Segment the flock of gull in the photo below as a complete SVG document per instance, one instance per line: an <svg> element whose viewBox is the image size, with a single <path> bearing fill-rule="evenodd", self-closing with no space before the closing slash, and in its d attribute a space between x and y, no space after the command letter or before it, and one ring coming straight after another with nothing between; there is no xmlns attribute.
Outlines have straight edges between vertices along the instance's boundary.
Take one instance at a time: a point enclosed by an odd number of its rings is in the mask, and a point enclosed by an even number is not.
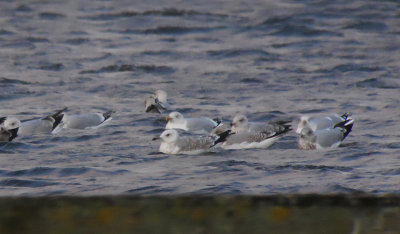
<svg viewBox="0 0 400 234"><path fill-rule="evenodd" d="M267 148L287 133L292 130L291 120L278 120L265 123L253 122L249 122L246 116L240 114L235 116L230 124L230 128L224 125L221 120L208 118L209 117L186 118L179 112L174 111L169 113L165 130L160 136L153 139L154 140L161 139L160 152L168 154L194 154L207 151L218 145L224 149ZM298 145L300 149L321 149L338 147L351 131L355 121L346 113L340 116L336 114L321 117L301 116L296 131L299 136ZM146 112L152 112L161 113L172 110L167 101L167 93L162 90L158 90L145 100L145 108Z"/></svg>
<svg viewBox="0 0 400 234"><path fill-rule="evenodd" d="M292 120L277 120L264 123L258 122L250 122L245 115L236 115L228 127L219 119L213 119L205 117L191 118L186 118L180 113L172 110L171 106L167 101L167 93L159 89L145 100L145 112L161 113L168 112L166 128L160 135L152 140L161 140L159 151L166 154L195 154L205 152L217 146L227 149L267 148L286 134L292 130ZM101 127L111 120L113 111L102 113L96 113L72 115L66 115L65 108L50 115L40 118L22 121L14 117L0 117L0 142L10 142L19 135L26 136L38 134L56 134L63 128L76 129L89 129ZM354 123L353 119L347 114L339 115L335 114L320 117L312 116L300 116L296 132L299 136L298 145L300 149L321 149L338 147L351 131Z"/></svg>

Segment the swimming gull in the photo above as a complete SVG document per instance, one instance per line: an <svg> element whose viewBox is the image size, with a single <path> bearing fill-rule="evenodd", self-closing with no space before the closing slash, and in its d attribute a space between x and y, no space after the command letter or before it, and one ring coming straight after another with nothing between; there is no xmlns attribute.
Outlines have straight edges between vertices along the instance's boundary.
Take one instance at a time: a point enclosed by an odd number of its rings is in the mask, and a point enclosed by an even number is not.
<svg viewBox="0 0 400 234"><path fill-rule="evenodd" d="M154 94L153 94L149 97L145 99L145 110L146 112L161 113L165 111L170 110L170 106L167 102L167 93L163 90L156 90Z"/></svg>
<svg viewBox="0 0 400 234"><path fill-rule="evenodd" d="M194 133L204 134L209 133L216 127L220 124L220 121L215 121L211 119L206 117L194 118L185 118L181 113L177 112L171 112L167 118L167 123L165 129L181 129Z"/></svg>
<svg viewBox="0 0 400 234"><path fill-rule="evenodd" d="M236 149L259 148L267 148L275 142L280 138L286 133L292 130L290 125L288 125L289 121L278 121L265 123L261 123L249 122L246 116L242 115L236 115L231 124L231 134L228 136L226 138L222 144L221 147L225 149Z"/></svg>
<svg viewBox="0 0 400 234"><path fill-rule="evenodd" d="M354 119L348 119L337 124L331 128L327 128L313 131L310 127L305 127L301 130L298 144L300 149L310 150L313 149L317 149L334 148L338 147L351 131L354 123Z"/></svg>
<svg viewBox="0 0 400 234"><path fill-rule="evenodd" d="M62 124L59 123L61 123L64 116L63 112L67 109L65 108L60 110L59 110L52 114L42 118L29 120L25 121L22 121L18 133L19 136L38 134L57 133L62 128Z"/></svg>
<svg viewBox="0 0 400 234"><path fill-rule="evenodd" d="M348 113L346 113L340 116L337 114L333 114L328 116L318 117L302 116L300 117L300 121L297 128L296 133L300 134L303 128L308 127L313 131L329 128L332 128L337 124L351 118Z"/></svg>
<svg viewBox="0 0 400 234"><path fill-rule="evenodd" d="M153 138L153 140L161 139L162 142L159 148L159 151L166 154L197 154L205 152L209 150L218 143L223 141L223 139L228 135L228 131L218 136L217 135L187 136L180 136L177 130L173 129L169 129L164 131L159 137Z"/></svg>
<svg viewBox="0 0 400 234"><path fill-rule="evenodd" d="M108 122L112 119L112 113L114 113L114 111L106 111L108 112L100 113L79 114L75 115L67 115L65 114L63 119L64 125L65 128L76 129L95 129L105 125Z"/></svg>

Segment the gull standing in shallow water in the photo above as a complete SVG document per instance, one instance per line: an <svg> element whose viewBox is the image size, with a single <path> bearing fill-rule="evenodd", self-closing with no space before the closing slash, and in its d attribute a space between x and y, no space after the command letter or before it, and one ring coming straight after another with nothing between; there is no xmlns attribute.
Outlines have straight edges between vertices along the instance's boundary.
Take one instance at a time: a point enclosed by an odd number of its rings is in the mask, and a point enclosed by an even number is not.
<svg viewBox="0 0 400 234"><path fill-rule="evenodd" d="M18 133L20 136L27 135L42 134L53 133L57 133L62 128L62 124L59 123L61 123L64 116L63 112L67 109L66 108L57 111L53 114L45 117L44 118L28 120L26 121L22 121L20 128L19 127Z"/></svg>
<svg viewBox="0 0 400 234"><path fill-rule="evenodd" d="M18 136L18 131L21 124L21 122L17 119L13 117L1 117L0 120L0 141L7 142L11 141L16 137Z"/></svg>
<svg viewBox="0 0 400 234"><path fill-rule="evenodd" d="M310 150L313 149L317 149L334 148L338 147L351 131L354 123L354 119L348 119L337 124L331 128L327 128L313 131L310 127L306 127L301 130L298 144L300 149Z"/></svg>
<svg viewBox="0 0 400 234"><path fill-rule="evenodd" d="M168 122L167 123L165 129L182 129L186 131L188 131L192 133L205 134L211 133L214 128L218 126L220 122L218 122L206 117L196 118L185 118L181 113L177 112L171 112L167 118L166 118Z"/></svg>
<svg viewBox="0 0 400 234"><path fill-rule="evenodd" d="M161 113L165 111L170 110L170 106L167 102L167 93L163 90L156 90L154 94L153 94L149 97L145 99L145 110L146 112Z"/></svg>
<svg viewBox="0 0 400 234"><path fill-rule="evenodd" d="M112 119L112 113L114 113L114 111L106 111L108 112L100 113L79 114L77 115L65 115L63 119L64 124L63 122L65 128L76 129L95 129L105 125L108 122Z"/></svg>
<svg viewBox="0 0 400 234"><path fill-rule="evenodd" d="M218 143L223 142L225 137L229 134L229 132L225 132L219 135L220 136L215 135L211 136L212 135L202 136L179 136L178 130L173 129L169 129L171 130L166 130L158 137L152 139L155 140L161 139L162 142L159 148L159 151L166 154L197 154L202 153L207 151Z"/></svg>
<svg viewBox="0 0 400 234"><path fill-rule="evenodd" d="M225 149L236 149L259 148L267 148L275 142L285 134L291 130L291 126L286 124L292 121L280 121L265 123L249 123L247 117L243 115L236 115L231 124L231 134L227 136L221 147Z"/></svg>
<svg viewBox="0 0 400 234"><path fill-rule="evenodd" d="M299 134L301 133L302 129L307 127L314 131L328 128L332 128L337 124L346 120L351 119L351 118L348 113L346 113L340 116L336 114L328 115L330 116L318 117L302 116L300 117L300 121L297 128L296 133Z"/></svg>

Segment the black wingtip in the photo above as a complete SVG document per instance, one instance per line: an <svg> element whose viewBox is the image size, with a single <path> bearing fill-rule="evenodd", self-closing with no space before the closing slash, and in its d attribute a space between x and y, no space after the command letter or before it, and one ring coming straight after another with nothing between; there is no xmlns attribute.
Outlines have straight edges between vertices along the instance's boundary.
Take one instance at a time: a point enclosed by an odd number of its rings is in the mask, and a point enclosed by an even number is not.
<svg viewBox="0 0 400 234"><path fill-rule="evenodd" d="M151 105L147 107L145 111L146 113L150 112L161 113L161 112L155 105Z"/></svg>
<svg viewBox="0 0 400 234"><path fill-rule="evenodd" d="M292 130L293 130L291 125L282 125L280 126L285 127L281 130L276 132L272 135L267 138L271 138L275 137L280 136L287 133Z"/></svg>
<svg viewBox="0 0 400 234"><path fill-rule="evenodd" d="M55 113L44 118L42 119L44 120L48 120L53 117L54 121L52 129L53 130L60 124L64 116L63 112L68 109L66 108L68 107L63 107L65 108L56 111Z"/></svg>
<svg viewBox="0 0 400 234"><path fill-rule="evenodd" d="M60 114L53 116L53 117L55 121L53 124L53 126L52 130L54 130L61 122L64 116L64 114Z"/></svg>
<svg viewBox="0 0 400 234"><path fill-rule="evenodd" d="M19 129L20 128L16 128L14 129L8 130L11 134L11 135L8 140L11 141L19 135L17 134Z"/></svg>
<svg viewBox="0 0 400 234"><path fill-rule="evenodd" d="M104 119L105 117L104 121L110 118L111 118L112 114L116 112L114 111L110 110L112 111L108 111L104 113L103 114Z"/></svg>
<svg viewBox="0 0 400 234"><path fill-rule="evenodd" d="M215 118L211 120L215 121L217 124L218 127L222 122L222 119L220 118Z"/></svg>
<svg viewBox="0 0 400 234"><path fill-rule="evenodd" d="M219 134L218 135L218 139L215 141L214 142L209 148L213 147L214 146L219 143L221 143L225 141L226 141L227 138L230 134L231 136L231 130L228 130Z"/></svg>
<svg viewBox="0 0 400 234"><path fill-rule="evenodd" d="M347 112L345 113L341 116L344 120L347 120L349 116L349 113Z"/></svg>
<svg viewBox="0 0 400 234"><path fill-rule="evenodd" d="M346 119L346 120L339 123L334 126L335 129L337 127L345 129L344 135L343 138L344 139L347 137L352 130L352 128L354 124L354 120L350 118L348 119Z"/></svg>
<svg viewBox="0 0 400 234"><path fill-rule="evenodd" d="M4 121L5 121L7 117L0 117L0 124L4 123Z"/></svg>

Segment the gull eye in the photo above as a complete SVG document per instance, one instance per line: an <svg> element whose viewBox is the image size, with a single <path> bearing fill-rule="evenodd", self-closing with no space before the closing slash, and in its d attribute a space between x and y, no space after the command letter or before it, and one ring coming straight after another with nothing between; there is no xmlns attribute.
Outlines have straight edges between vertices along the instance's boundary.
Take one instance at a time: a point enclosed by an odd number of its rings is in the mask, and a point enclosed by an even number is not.
<svg viewBox="0 0 400 234"><path fill-rule="evenodd" d="M239 122L243 122L245 120L243 118L239 120Z"/></svg>
<svg viewBox="0 0 400 234"><path fill-rule="evenodd" d="M165 135L167 136L165 137L169 137L171 134L169 133Z"/></svg>

